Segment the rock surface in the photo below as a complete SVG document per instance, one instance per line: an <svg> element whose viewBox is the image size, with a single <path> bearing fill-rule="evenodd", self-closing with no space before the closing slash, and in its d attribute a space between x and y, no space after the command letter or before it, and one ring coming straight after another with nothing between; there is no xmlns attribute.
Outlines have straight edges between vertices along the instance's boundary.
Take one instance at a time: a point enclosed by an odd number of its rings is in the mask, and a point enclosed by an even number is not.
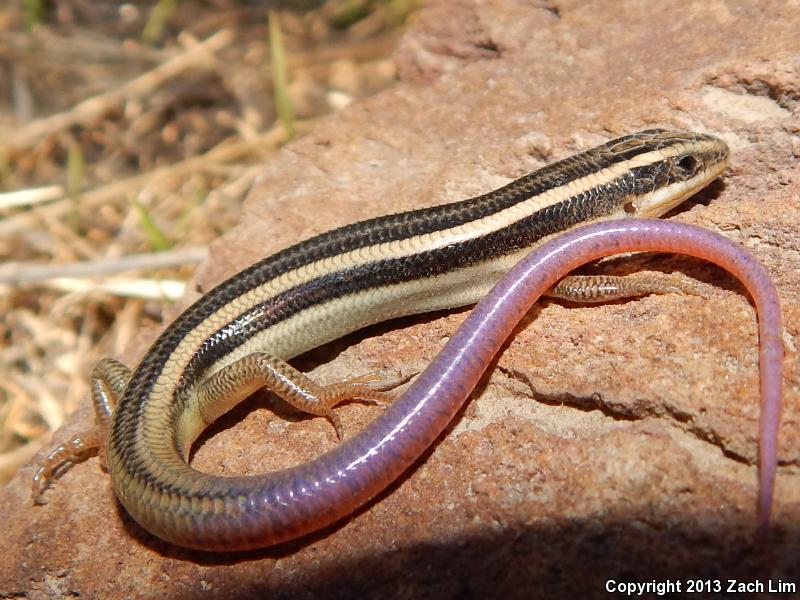
<svg viewBox="0 0 800 600"><path fill-rule="evenodd" d="M329 228L371 216L450 201L489 190L552 160L631 131L657 126L715 132L730 143L735 161L721 182L672 215L726 234L754 252L776 279L785 310L785 392L774 532L769 544L753 541L757 405L757 354L754 312L734 279L698 261L665 256L612 261L603 269L679 271L708 284L708 298L670 295L585 308L542 302L521 327L453 427L410 473L354 517L308 539L245 555L213 555L180 550L144 534L112 499L108 480L94 458L74 467L50 493L47 507L31 506L28 467L0 492L5 543L0 550L0 597L250 598L261 592L272 597L502 597L606 596L606 581L685 582L690 579L800 582L800 167L800 2L729 3L463 0L432 2L415 20L396 55L402 81L393 89L340 113L285 149L252 191L243 223L219 242L196 282L203 290L269 252ZM196 467L226 474L255 474L307 460L336 442L326 420L302 418L266 395L254 398L225 418L196 452ZM299 362L324 381L371 370L414 372L426 364L467 313L464 309L375 327L310 354ZM340 409L347 432L364 427L381 409L355 404ZM88 406L54 438L60 442L91 422Z"/></svg>

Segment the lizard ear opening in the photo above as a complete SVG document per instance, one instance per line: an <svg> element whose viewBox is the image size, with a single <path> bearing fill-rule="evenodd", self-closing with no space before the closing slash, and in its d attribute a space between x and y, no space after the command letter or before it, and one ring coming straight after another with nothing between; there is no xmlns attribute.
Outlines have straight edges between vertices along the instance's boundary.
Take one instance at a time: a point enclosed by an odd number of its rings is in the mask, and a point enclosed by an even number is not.
<svg viewBox="0 0 800 600"><path fill-rule="evenodd" d="M697 158L691 155L685 155L676 162L678 169L688 176L693 175L697 170L698 164L699 162Z"/></svg>

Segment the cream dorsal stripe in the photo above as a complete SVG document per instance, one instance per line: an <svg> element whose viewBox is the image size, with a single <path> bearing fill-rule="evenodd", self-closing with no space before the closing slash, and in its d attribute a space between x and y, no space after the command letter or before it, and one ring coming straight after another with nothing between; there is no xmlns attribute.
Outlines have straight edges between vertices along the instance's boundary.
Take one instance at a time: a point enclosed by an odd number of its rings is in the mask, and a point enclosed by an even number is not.
<svg viewBox="0 0 800 600"><path fill-rule="evenodd" d="M266 309L260 308L282 294L288 299L295 288L303 290L295 294L309 303L309 288L334 290L338 296L345 286L341 280L377 279L389 284L424 276L437 276L450 269L500 257L532 245L571 226L603 218L613 218L629 214L658 217L719 174L727 163L727 147L717 138L700 134L651 130L616 140L553 164L484 195L454 203L377 218L326 233L289 248L249 268L218 287L217 303L212 299L189 320L195 322L191 332L174 356L189 359L216 331L219 338L232 339L225 327L236 329L236 318L248 323L240 329L246 333ZM268 310L279 312L278 301ZM401 259L416 256L415 261Z"/></svg>

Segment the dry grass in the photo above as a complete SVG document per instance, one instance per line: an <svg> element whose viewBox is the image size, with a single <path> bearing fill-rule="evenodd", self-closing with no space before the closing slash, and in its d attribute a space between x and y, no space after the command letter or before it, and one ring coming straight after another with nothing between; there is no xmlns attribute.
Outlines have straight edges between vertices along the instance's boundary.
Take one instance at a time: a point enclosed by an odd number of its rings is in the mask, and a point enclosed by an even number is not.
<svg viewBox="0 0 800 600"><path fill-rule="evenodd" d="M286 126L301 134L320 116L392 84L395 70L387 58L398 37L399 25L416 1L332 0L300 12L277 10L289 82L274 89L267 10L236 0L170 1L125 4L87 0L64 0L50 4L28 0L0 9L0 320L0 482L5 481L43 445L68 414L87 399L87 373L101 356L118 355L145 323L158 321L163 304L180 295L194 264L206 257L206 245L237 221L242 200L263 165L286 140ZM292 121L276 123L276 100L290 102Z"/></svg>

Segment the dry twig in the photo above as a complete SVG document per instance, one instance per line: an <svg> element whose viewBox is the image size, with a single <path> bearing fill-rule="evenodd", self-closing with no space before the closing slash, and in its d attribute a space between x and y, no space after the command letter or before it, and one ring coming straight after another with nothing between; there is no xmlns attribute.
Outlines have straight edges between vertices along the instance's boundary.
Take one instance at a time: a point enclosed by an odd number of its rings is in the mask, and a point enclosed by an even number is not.
<svg viewBox="0 0 800 600"><path fill-rule="evenodd" d="M57 185L35 188L3 193L0 193L0 210L16 207L29 205L33 205L58 199L64 197L64 187Z"/></svg>
<svg viewBox="0 0 800 600"><path fill-rule="evenodd" d="M69 110L36 120L26 125L14 135L13 139L0 146L0 154L10 154L32 147L45 137L76 125L85 125L97 119L117 106L134 99L141 98L163 85L167 81L191 67L196 67L208 61L210 55L228 45L234 38L233 32L222 30L203 41L189 48L184 52L125 84L113 90L88 99L76 105Z"/></svg>
<svg viewBox="0 0 800 600"><path fill-rule="evenodd" d="M204 247L188 247L169 251L122 256L118 258L105 259L67 264L11 263L0 265L0 284L16 285L58 278L75 278L104 276L125 271L171 267L201 262L207 258L208 250Z"/></svg>
<svg viewBox="0 0 800 600"><path fill-rule="evenodd" d="M125 199L128 194L139 190L147 184L169 178L178 178L219 164L236 160L260 149L274 149L284 141L286 136L282 127L277 125L254 139L243 141L226 140L203 155L193 157L177 163L134 176L82 193L80 197L81 208L94 208L115 199ZM47 205L38 207L35 211L17 214L0 221L0 235L11 235L36 225L42 216L53 219L61 217L74 207L72 200L63 198ZM298 129L303 125L307 128L311 123L294 122Z"/></svg>

